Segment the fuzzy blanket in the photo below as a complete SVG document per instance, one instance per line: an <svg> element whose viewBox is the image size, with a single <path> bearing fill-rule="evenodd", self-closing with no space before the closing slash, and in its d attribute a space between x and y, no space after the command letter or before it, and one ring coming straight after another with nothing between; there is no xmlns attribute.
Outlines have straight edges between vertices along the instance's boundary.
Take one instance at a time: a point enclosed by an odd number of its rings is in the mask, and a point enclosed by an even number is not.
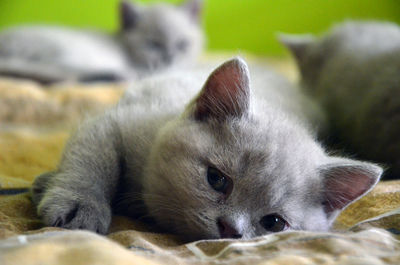
<svg viewBox="0 0 400 265"><path fill-rule="evenodd" d="M8 196L0 196L0 264L137 264L308 264L313 263L336 264L400 264L400 181L380 182L370 194L346 209L338 219L335 225L337 232L326 233L304 232L284 232L265 236L249 240L214 240L191 242L184 242L174 235L158 234L144 224L126 217L114 216L110 231L106 237L85 231L70 231L57 228L43 227L27 194ZM40 87L32 82L0 79L0 187L5 188L29 187L34 177L42 172L54 169L57 164L64 144L69 134L83 116L100 112L117 101L124 89L124 85L95 85L87 86L65 85L47 88Z"/></svg>

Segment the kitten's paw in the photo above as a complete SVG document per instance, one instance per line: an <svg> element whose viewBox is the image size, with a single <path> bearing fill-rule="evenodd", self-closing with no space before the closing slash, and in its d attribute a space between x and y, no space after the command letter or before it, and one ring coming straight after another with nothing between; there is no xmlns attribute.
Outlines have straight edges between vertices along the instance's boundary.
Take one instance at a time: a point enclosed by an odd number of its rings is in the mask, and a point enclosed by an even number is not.
<svg viewBox="0 0 400 265"><path fill-rule="evenodd" d="M49 183L54 174L54 172L46 172L36 177L32 186L30 190L31 197L34 204L37 207L42 199L43 196L46 191L49 187Z"/></svg>
<svg viewBox="0 0 400 265"><path fill-rule="evenodd" d="M49 190L44 196L38 207L38 212L46 225L71 229L83 229L93 231L102 234L106 234L111 222L111 207L105 202L85 194L79 194L57 187Z"/></svg>

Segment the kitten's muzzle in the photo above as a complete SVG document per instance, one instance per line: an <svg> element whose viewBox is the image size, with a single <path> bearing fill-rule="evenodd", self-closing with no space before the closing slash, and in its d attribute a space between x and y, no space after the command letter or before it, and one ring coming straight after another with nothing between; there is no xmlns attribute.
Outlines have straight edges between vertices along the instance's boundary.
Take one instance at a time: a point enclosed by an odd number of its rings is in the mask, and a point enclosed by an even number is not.
<svg viewBox="0 0 400 265"><path fill-rule="evenodd" d="M221 239L222 238L236 238L234 239L242 238L242 234L238 234L240 233L227 221L222 218L218 218L217 220L217 224Z"/></svg>

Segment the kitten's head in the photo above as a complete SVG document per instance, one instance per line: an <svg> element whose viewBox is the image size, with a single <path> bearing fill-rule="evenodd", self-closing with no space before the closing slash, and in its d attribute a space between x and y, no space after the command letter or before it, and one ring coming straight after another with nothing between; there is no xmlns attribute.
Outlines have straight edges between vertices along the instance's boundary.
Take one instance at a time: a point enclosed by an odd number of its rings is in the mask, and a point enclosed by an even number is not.
<svg viewBox="0 0 400 265"><path fill-rule="evenodd" d="M144 180L144 200L150 213L162 227L191 239L210 238L247 238L285 230L327 230L342 209L368 192L377 182L382 170L378 167L372 164L328 156L307 132L293 120L265 105L265 111L254 112L255 100L251 94L249 72L245 62L240 59L233 59L223 64L211 74L200 92L186 108L182 116L165 126L160 132L154 144Z"/></svg>
<svg viewBox="0 0 400 265"><path fill-rule="evenodd" d="M280 41L287 47L292 54L296 62L300 72L301 76L301 80L304 85L308 88L313 88L318 81L321 72L327 59L335 50L335 46L333 42L326 45L320 45L317 38L310 34L304 35L289 35L283 34L279 36Z"/></svg>
<svg viewBox="0 0 400 265"><path fill-rule="evenodd" d="M148 6L142 6L125 0L120 3L120 17L121 23L120 36L131 57L134 64L148 70L155 70L166 67L172 64L181 63L187 63L193 61L198 56L202 49L203 41L203 36L200 28L201 0L189 0L181 6L175 6L161 3Z"/></svg>

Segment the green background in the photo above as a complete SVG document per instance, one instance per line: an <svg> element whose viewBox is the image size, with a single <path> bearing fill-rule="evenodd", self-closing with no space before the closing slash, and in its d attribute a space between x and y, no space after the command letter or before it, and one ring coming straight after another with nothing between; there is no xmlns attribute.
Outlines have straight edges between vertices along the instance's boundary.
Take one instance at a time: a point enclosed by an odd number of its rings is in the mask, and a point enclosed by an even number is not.
<svg viewBox="0 0 400 265"><path fill-rule="evenodd" d="M205 1L203 23L207 36L209 50L220 50L249 51L256 54L271 55L284 55L284 50L275 38L276 32L301 33L309 32L318 33L325 30L334 23L349 19L381 19L400 22L400 0L210 0ZM25 23L54 23L74 26L97 27L110 31L115 30L118 24L116 8L118 0L0 0L0 28L10 25ZM166 2L178 3L182 1L171 0ZM154 1L138 1L146 3Z"/></svg>

